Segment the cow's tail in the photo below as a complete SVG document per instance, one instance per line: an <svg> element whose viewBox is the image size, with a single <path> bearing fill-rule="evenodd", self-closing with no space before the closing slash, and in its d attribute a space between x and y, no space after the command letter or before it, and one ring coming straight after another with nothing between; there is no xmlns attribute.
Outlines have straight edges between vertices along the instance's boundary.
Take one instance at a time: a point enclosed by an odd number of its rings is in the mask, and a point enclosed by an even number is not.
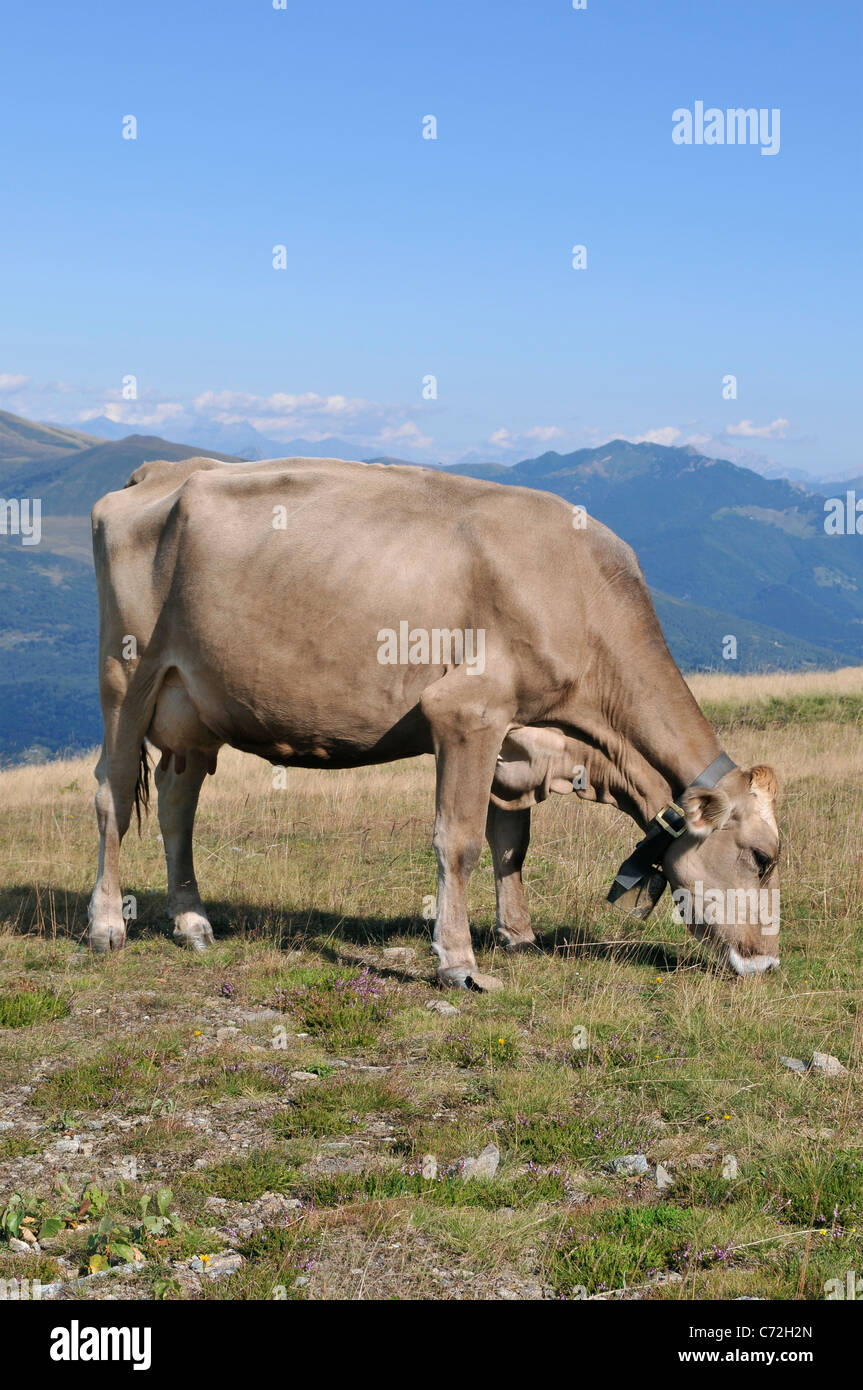
<svg viewBox="0 0 863 1390"><path fill-rule="evenodd" d="M149 804L150 792L150 764L149 755L145 744L142 744L140 750L139 765L134 796L134 803L139 835L141 831L142 817L142 809L146 812Z"/></svg>

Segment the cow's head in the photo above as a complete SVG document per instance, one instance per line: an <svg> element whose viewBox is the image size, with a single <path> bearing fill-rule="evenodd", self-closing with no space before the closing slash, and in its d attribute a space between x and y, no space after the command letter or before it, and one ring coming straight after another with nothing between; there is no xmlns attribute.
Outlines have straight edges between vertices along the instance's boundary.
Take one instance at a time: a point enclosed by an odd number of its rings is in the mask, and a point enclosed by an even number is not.
<svg viewBox="0 0 863 1390"><path fill-rule="evenodd" d="M778 868L779 836L773 809L777 783L771 768L756 766L748 770L737 768L723 776L714 788L690 787L678 801L686 815L686 829L666 851L661 865L672 889L676 907L693 934L718 947L737 974L754 974L778 966L779 898Z"/></svg>

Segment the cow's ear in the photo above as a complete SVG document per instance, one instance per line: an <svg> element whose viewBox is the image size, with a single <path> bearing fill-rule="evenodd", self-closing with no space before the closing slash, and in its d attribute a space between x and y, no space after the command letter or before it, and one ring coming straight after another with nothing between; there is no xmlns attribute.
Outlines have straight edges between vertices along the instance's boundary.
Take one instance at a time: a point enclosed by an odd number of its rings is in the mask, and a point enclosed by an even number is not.
<svg viewBox="0 0 863 1390"><path fill-rule="evenodd" d="M686 791L680 801L686 817L688 831L701 839L725 825L731 813L732 805L727 793L720 788L704 788L696 787Z"/></svg>
<svg viewBox="0 0 863 1390"><path fill-rule="evenodd" d="M776 795L778 787L775 773L771 767L764 765L756 765L751 768L749 772L750 790L757 795L762 794L772 801Z"/></svg>

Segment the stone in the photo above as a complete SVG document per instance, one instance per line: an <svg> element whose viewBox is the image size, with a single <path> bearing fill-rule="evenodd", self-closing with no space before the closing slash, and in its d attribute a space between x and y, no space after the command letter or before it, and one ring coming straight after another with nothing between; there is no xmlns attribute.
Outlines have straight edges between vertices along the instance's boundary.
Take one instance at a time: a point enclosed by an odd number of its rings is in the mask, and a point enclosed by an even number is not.
<svg viewBox="0 0 863 1390"><path fill-rule="evenodd" d="M202 1257L196 1256L187 1262L186 1266L191 1272L200 1274L209 1279L214 1280L230 1276L237 1272L245 1262L244 1257L237 1252L231 1251L226 1251Z"/></svg>
<svg viewBox="0 0 863 1390"><path fill-rule="evenodd" d="M8 1244L10 1251L16 1254L25 1255L29 1255L35 1252L33 1247L26 1242L15 1237L10 1237ZM39 1250L37 1245L36 1250Z"/></svg>
<svg viewBox="0 0 863 1390"><path fill-rule="evenodd" d="M500 1151L493 1142L487 1145L477 1157L463 1157L462 1162L461 1176L464 1181L475 1179L490 1179L494 1177L497 1171L500 1159Z"/></svg>
<svg viewBox="0 0 863 1390"><path fill-rule="evenodd" d="M802 1059L785 1056L781 1056L780 1059L781 1064L794 1072L803 1073L807 1071L807 1065Z"/></svg>
<svg viewBox="0 0 863 1390"><path fill-rule="evenodd" d="M217 1043L221 1043L232 1040L239 1035L239 1029L234 1026L224 1026L217 1029L216 1038Z"/></svg>
<svg viewBox="0 0 863 1390"><path fill-rule="evenodd" d="M847 1074L847 1070L841 1062L833 1055L817 1051L813 1053L809 1068L828 1076L837 1076Z"/></svg>
<svg viewBox="0 0 863 1390"><path fill-rule="evenodd" d="M416 958L416 952L413 948L403 947L389 947L384 949L381 954L385 960L396 963L402 963L406 964L412 961Z"/></svg>
<svg viewBox="0 0 863 1390"><path fill-rule="evenodd" d="M645 1155L641 1154L626 1155L615 1158L605 1165L606 1170L618 1176L637 1176L646 1173L649 1166Z"/></svg>
<svg viewBox="0 0 863 1390"><path fill-rule="evenodd" d="M735 1181L738 1176L738 1161L735 1155L731 1154L723 1155L722 1166L722 1178L728 1181Z"/></svg>
<svg viewBox="0 0 863 1390"><path fill-rule="evenodd" d="M81 1148L81 1140L76 1136L59 1138L52 1146L53 1151L60 1154L65 1153L71 1154L79 1152Z"/></svg>
<svg viewBox="0 0 863 1390"><path fill-rule="evenodd" d="M303 1081L319 1081L320 1079L318 1074L302 1070L295 1070L290 1073L292 1079Z"/></svg>
<svg viewBox="0 0 863 1390"><path fill-rule="evenodd" d="M657 1163L656 1168L655 1179L658 1190L663 1191L671 1189L674 1185L674 1179L666 1167L661 1163Z"/></svg>
<svg viewBox="0 0 863 1390"><path fill-rule="evenodd" d="M421 1172L421 1176L427 1180L435 1180L438 1176L438 1164L436 1156L432 1154L427 1154L422 1157Z"/></svg>
<svg viewBox="0 0 863 1390"><path fill-rule="evenodd" d="M443 1016L451 1016L460 1014L459 1009L447 1001L443 1000L431 1000L426 1003L426 1008Z"/></svg>

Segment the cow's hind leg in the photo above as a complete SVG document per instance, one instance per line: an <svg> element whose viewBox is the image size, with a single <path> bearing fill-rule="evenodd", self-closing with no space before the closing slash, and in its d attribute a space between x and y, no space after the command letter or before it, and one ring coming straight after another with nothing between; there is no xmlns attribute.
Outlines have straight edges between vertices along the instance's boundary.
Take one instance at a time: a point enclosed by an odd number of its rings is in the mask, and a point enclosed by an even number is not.
<svg viewBox="0 0 863 1390"><path fill-rule="evenodd" d="M173 920L173 933L176 943L201 951L214 942L213 932L199 895L193 864L193 828L200 790L212 758L200 750L192 749L186 752L184 769L180 774L170 762L170 755L157 767L158 814L166 858L168 882L168 914Z"/></svg>
<svg viewBox="0 0 863 1390"><path fill-rule="evenodd" d="M441 983L469 989L499 989L501 982L478 973L471 944L466 902L467 884L482 852L484 829L496 761L509 722L506 716L495 716L476 689L466 701L464 684L458 692L442 682L424 695L421 705L432 730L436 759L437 778L434 846L438 864L437 914L432 946L439 958L438 977Z"/></svg>
<svg viewBox="0 0 863 1390"><path fill-rule="evenodd" d="M120 846L129 824L139 778L142 735L135 730L122 735L123 722L121 717L117 722L120 727L121 735L105 741L96 771L99 784L95 800L100 842L97 880L89 904L89 944L97 953L119 948L125 944L126 931L119 874Z"/></svg>
<svg viewBox="0 0 863 1390"><path fill-rule="evenodd" d="M534 944L535 940L526 903L521 873L530 838L530 808L506 812L490 802L488 809L486 836L493 856L497 908L496 917L496 933L510 951L528 948Z"/></svg>

